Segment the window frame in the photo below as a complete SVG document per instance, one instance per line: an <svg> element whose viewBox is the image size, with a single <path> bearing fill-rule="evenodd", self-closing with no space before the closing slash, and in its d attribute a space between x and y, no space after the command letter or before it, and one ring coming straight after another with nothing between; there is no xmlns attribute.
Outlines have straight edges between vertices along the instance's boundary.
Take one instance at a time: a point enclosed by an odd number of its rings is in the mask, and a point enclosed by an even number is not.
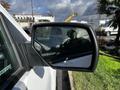
<svg viewBox="0 0 120 90"><path fill-rule="evenodd" d="M18 53L17 49L13 40L12 37L11 37L6 25L2 16L2 14L0 14L0 16L1 24L2 24L4 29L3 32L5 35L3 36L7 36L6 37L10 42L10 44L12 48L15 55L16 59L18 63L15 64L19 64L19 68L18 66L17 70L14 71L9 77L9 79L8 77L5 83L4 82L1 88L4 89L12 89L12 88L17 82L25 72L26 70L23 66Z"/></svg>

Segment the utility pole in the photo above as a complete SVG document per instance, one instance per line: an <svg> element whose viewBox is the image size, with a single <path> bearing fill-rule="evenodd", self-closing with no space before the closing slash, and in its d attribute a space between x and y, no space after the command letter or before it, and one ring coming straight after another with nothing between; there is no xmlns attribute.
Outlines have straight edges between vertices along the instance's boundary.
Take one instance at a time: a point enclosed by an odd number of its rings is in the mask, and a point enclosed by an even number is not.
<svg viewBox="0 0 120 90"><path fill-rule="evenodd" d="M32 17L32 21L34 24L34 16L33 13L34 15L33 10L33 0L31 0L31 5Z"/></svg>

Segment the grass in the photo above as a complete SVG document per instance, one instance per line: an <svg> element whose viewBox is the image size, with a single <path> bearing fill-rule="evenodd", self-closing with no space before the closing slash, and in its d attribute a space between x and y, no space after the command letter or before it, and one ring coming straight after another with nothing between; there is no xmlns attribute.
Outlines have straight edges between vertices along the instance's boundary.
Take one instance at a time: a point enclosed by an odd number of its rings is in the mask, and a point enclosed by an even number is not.
<svg viewBox="0 0 120 90"><path fill-rule="evenodd" d="M73 72L73 76L75 88L75 90L120 90L120 64L119 62L115 62L117 61L113 58L108 57L103 55L102 54L99 58L99 61L96 69L95 72L91 73L85 72Z"/></svg>

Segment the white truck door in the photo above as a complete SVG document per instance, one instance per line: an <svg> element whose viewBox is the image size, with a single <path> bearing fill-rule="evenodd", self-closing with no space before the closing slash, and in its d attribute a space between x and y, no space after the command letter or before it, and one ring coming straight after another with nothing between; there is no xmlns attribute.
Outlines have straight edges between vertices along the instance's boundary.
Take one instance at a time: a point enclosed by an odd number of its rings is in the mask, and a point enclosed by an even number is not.
<svg viewBox="0 0 120 90"><path fill-rule="evenodd" d="M56 71L49 67L43 67L37 66L33 68L29 71L24 70L24 67L23 67L20 59L16 49L13 41L15 41L17 43L26 42L31 40L31 39L19 25L9 13L0 5L0 14L1 12L0 19L0 54L0 90L3 90L7 88L7 90L12 88L14 90L55 90L56 88ZM16 85L13 87L14 83ZM15 38L14 39L14 40L11 39ZM9 33L8 31L9 29Z"/></svg>
<svg viewBox="0 0 120 90"><path fill-rule="evenodd" d="M13 88L12 90L56 90L56 70L51 69L53 68L47 67L43 67L37 66L35 67L28 72L25 73L22 77Z"/></svg>

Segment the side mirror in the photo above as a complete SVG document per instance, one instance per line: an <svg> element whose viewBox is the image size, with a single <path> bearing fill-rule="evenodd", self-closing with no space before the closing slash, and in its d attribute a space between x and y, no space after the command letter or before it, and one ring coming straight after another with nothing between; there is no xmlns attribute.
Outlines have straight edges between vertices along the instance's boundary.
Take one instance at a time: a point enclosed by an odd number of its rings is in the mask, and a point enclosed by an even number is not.
<svg viewBox="0 0 120 90"><path fill-rule="evenodd" d="M59 23L46 23L33 25L32 32L32 46L34 49L39 55L40 59L41 59L48 65L56 69L70 70L87 71L94 71L96 67L98 59L98 48L96 38L93 31L88 25L77 23L66 23L63 22Z"/></svg>

